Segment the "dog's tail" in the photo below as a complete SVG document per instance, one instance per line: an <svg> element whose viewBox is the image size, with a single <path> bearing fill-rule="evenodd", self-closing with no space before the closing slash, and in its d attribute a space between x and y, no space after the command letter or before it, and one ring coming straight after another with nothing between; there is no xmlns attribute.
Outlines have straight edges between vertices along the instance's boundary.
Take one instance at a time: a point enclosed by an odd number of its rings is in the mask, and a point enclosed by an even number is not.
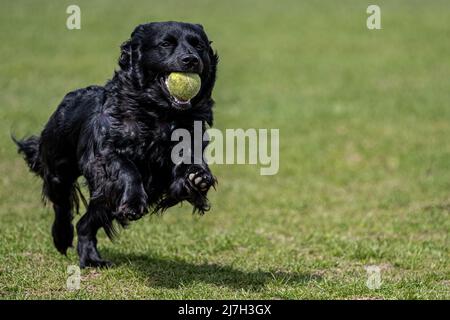
<svg viewBox="0 0 450 320"><path fill-rule="evenodd" d="M37 136L33 136L19 140L12 136L11 137L18 148L18 153L22 154L27 164L31 171L39 175L42 175L42 166L40 160L39 154L39 150L40 138Z"/></svg>

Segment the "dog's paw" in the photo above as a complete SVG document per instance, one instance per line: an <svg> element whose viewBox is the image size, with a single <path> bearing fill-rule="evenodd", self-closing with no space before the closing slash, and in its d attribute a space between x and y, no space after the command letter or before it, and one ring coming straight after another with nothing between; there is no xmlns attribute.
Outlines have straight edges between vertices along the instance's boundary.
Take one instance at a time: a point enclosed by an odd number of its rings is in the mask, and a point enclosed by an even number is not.
<svg viewBox="0 0 450 320"><path fill-rule="evenodd" d="M53 241L56 248L62 255L67 255L67 249L72 247L72 243L74 235L73 226L70 222L71 221L62 223L56 219L52 227L52 231Z"/></svg>
<svg viewBox="0 0 450 320"><path fill-rule="evenodd" d="M89 240L82 236L78 238L78 244L77 249L79 257L79 262L80 268L94 267L95 268L108 268L113 265L110 261L102 259L96 247L96 243L93 239Z"/></svg>
<svg viewBox="0 0 450 320"><path fill-rule="evenodd" d="M116 215L119 220L135 220L139 219L148 212L147 205L147 196L143 193L137 193L133 195L129 195L125 194L124 195L117 210Z"/></svg>
<svg viewBox="0 0 450 320"><path fill-rule="evenodd" d="M99 259L91 259L87 258L83 260L80 260L80 268L82 269L90 267L93 268L111 268L114 264L111 262L107 260Z"/></svg>
<svg viewBox="0 0 450 320"><path fill-rule="evenodd" d="M211 187L215 185L215 179L213 175L208 171L202 168L198 168L200 169L193 171L187 175L187 179L190 186L199 191L203 193L208 191Z"/></svg>
<svg viewBox="0 0 450 320"><path fill-rule="evenodd" d="M120 219L133 220L137 220L139 219L148 212L147 208L145 203L138 204L124 203L119 206L119 207L116 213L116 214Z"/></svg>

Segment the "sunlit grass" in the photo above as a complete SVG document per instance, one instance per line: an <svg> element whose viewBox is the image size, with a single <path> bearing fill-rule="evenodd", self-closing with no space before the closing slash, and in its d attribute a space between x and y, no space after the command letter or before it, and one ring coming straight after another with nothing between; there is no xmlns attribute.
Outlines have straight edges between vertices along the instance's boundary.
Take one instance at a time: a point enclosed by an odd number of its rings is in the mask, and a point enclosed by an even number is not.
<svg viewBox="0 0 450 320"><path fill-rule="evenodd" d="M7 1L0 5L0 90L0 298L146 298L276 298L299 299L310 298L413 299L450 298L450 218L450 66L448 62L450 7L448 1L377 1L382 9L382 31L368 31L365 26L367 1L322 1L318 2L280 1L77 1L82 11L82 30L68 31L65 27L67 1L30 1ZM50 231L52 212L40 204L40 183L26 169L9 138L11 130L20 135L38 133L65 93L76 88L105 82L113 73L121 45L138 23L159 20L180 20L203 23L221 58L216 92L215 123L216 128L280 128L280 172L275 176L260 176L258 166L213 166L219 181L218 191L211 194L213 209L203 217L193 216L188 205L173 209L161 217L146 217L123 232L115 243L109 242L102 232L99 242L101 253L117 265L110 270L82 270L81 291L66 291L67 266L78 262L73 249L67 257L60 256L52 246ZM383 283L379 291L366 288L368 264L381 266Z"/></svg>

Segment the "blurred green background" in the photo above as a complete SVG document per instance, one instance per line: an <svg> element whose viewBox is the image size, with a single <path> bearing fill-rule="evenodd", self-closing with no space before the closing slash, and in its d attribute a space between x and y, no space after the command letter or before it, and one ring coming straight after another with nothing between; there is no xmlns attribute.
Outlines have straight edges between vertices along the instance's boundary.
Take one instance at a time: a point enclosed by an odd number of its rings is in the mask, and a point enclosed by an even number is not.
<svg viewBox="0 0 450 320"><path fill-rule="evenodd" d="M171 298L378 299L450 299L450 218L450 1L376 1L381 8L382 30L367 30L366 25L368 1L299 1L295 0L209 1L44 1L4 1L0 5L0 298L108 298L143 299ZM20 136L39 132L64 95L71 90L93 84L102 84L111 77L119 54L119 47L138 23L177 20L203 24L220 56L219 74L215 92L215 128L280 128L280 172L274 176L259 176L259 166L240 165L212 167L219 180L218 191L211 193L212 209L205 217L192 216L188 205L172 209L162 217L148 216L133 224L113 244L101 233L99 247L105 258L112 260L117 264L110 270L83 269L80 291L71 292L66 289L67 266L78 262L73 249L66 258L53 249L50 234L52 211L40 204L40 181L29 174L9 138L11 131ZM75 3L81 7L81 30L66 30L66 7ZM382 284L379 290L368 289L365 266L380 266Z"/></svg>

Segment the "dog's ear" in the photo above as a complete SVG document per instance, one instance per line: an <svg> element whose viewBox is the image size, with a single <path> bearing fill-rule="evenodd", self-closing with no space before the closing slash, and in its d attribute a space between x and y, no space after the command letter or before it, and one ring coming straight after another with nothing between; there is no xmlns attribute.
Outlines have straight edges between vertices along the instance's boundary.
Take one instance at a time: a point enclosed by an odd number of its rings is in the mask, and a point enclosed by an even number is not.
<svg viewBox="0 0 450 320"><path fill-rule="evenodd" d="M217 52L215 52L211 46L211 42L209 42L208 55L210 63L209 64L209 69L207 75L206 81L204 83L204 87L202 88L201 97L201 102L208 102L202 105L207 106L207 112L205 113L206 117L205 120L210 127L213 123L213 117L210 106L215 102L212 99L212 92L215 84L216 78L217 66L219 59Z"/></svg>
<svg viewBox="0 0 450 320"><path fill-rule="evenodd" d="M121 54L119 60L119 65L123 71L129 71L132 67L134 63L133 59L137 55L134 53L140 49L140 40L146 26L145 23L137 26L131 34L130 38L121 45Z"/></svg>
<svg viewBox="0 0 450 320"><path fill-rule="evenodd" d="M209 77L210 83L210 91L211 89L210 95L212 92L212 90L215 83L216 78L217 66L219 61L219 57L217 51L214 51L211 45L213 41L209 41L209 45L208 52L210 63Z"/></svg>
<svg viewBox="0 0 450 320"><path fill-rule="evenodd" d="M153 24L151 23L147 23L149 24L141 24L136 27L135 28L132 33L131 35L131 39L132 38L138 37L141 32L145 31L145 29L149 26Z"/></svg>
<svg viewBox="0 0 450 320"><path fill-rule="evenodd" d="M122 70L125 71L129 70L131 67L132 50L131 47L131 38L123 43L122 44L120 48L121 48L121 53L119 59L119 65Z"/></svg>
<svg viewBox="0 0 450 320"><path fill-rule="evenodd" d="M121 46L121 52L119 60L119 65L121 69L127 76L138 88L142 88L144 83L144 74L141 63L142 55L142 41L145 25L138 25L132 33L130 39L124 42Z"/></svg>
<svg viewBox="0 0 450 320"><path fill-rule="evenodd" d="M208 52L212 67L213 65L215 70L216 68L216 67L219 61L219 57L217 51L214 51L211 45L213 42L214 41L209 41L209 47Z"/></svg>

